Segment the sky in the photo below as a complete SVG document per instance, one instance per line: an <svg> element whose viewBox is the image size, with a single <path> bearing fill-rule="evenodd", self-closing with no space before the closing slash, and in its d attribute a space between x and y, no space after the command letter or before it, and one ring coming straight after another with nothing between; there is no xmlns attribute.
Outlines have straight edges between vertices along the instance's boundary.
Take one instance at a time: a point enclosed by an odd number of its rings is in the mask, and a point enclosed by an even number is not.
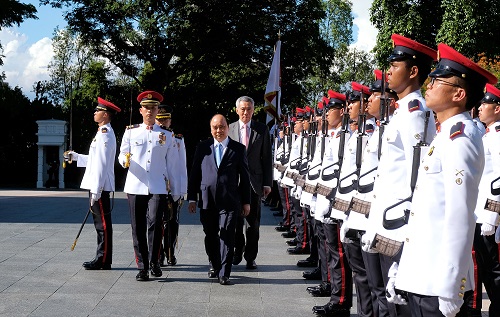
<svg viewBox="0 0 500 317"><path fill-rule="evenodd" d="M34 99L35 95L32 91L35 82L49 79L47 67L53 56L51 39L56 28L63 29L66 25L63 16L63 10L51 8L50 6L39 6L39 0L24 0L20 2L33 4L37 9L38 20L29 19L23 22L19 27L3 28L0 32L0 41L3 47L4 65L0 67L0 72L5 72L6 80L12 88L18 86L28 98ZM372 0L351 0L353 4L353 10L354 22L353 33L354 42L352 46L369 52L375 46L377 31L371 24L369 20L369 10Z"/></svg>

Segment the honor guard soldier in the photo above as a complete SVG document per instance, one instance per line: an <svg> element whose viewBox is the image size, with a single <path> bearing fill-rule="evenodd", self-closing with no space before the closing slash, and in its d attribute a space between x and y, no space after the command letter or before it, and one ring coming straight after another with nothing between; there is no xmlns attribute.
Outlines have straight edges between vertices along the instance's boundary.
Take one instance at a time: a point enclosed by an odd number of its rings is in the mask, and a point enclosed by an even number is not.
<svg viewBox="0 0 500 317"><path fill-rule="evenodd" d="M77 167L85 167L85 171L80 188L89 190L90 196L90 206L97 235L97 251L94 259L83 263L83 267L87 270L110 270L112 262L112 250L113 246L112 237L113 233L112 226L110 197L110 193L115 191L114 165L116 153L116 138L110 123L114 115L122 110L118 107L110 102L98 97L97 100L98 104L94 110L94 120L98 125L98 129L96 134L91 143L88 155L83 154L79 154L73 151L68 151L64 153L65 160L71 159L77 161Z"/></svg>
<svg viewBox="0 0 500 317"><path fill-rule="evenodd" d="M329 127L329 141L323 158L321 176L318 182L317 191L316 208L314 214L319 246L318 249L321 265L322 284L319 286L322 297L326 290L326 295L331 297L327 304L313 307L313 313L322 316L350 316L350 309L352 305L352 272L339 237L340 224L333 219L341 219L344 215L343 211L336 214L330 206L338 186L339 163L343 157L346 143L350 136L347 126L348 122L348 113L344 114L346 96L333 91L329 91L330 100L327 116ZM311 294L315 296L315 289L307 289Z"/></svg>
<svg viewBox="0 0 500 317"><path fill-rule="evenodd" d="M432 63L437 57L436 51L422 44L397 34L393 34L394 49L389 58L390 67L387 73L389 88L395 91L399 97L392 119L385 128L377 174L373 191L373 199L369 214L369 228L362 238L363 248L367 251L372 251L371 247L376 233L391 243L400 245L404 237L405 226L389 229L383 226L384 213L390 219L401 219L410 205L408 198L412 194L411 181L413 161L414 146L421 141L430 142L435 135L435 127L434 120L425 120L434 116L426 106L420 90L430 71ZM381 270L385 285L388 281L388 272L392 264L400 255L400 249L393 252L385 252L385 249L379 248L375 250L381 253L382 265ZM395 306L389 298L391 317L404 313L407 308Z"/></svg>
<svg viewBox="0 0 500 317"><path fill-rule="evenodd" d="M174 250L177 244L179 227L179 214L182 203L182 199L187 192L187 181L186 154L183 136L179 134L174 134L174 142L175 150L173 151L177 156L173 163L168 165L173 168L170 174L171 175L170 184L177 183L169 188L169 193L167 197L167 208L163 214L163 243L160 258L160 265L163 266L166 257L168 265L176 265L177 261ZM166 105L160 105L158 113L156 116L156 123L161 127L173 133L171 127L173 108ZM176 189L176 192L171 191Z"/></svg>
<svg viewBox="0 0 500 317"><path fill-rule="evenodd" d="M400 262L391 268L395 276L395 289L407 292L409 304L412 316L455 316L463 303L464 293L474 288L473 263L471 254L475 225L474 212L478 199L478 189L485 162L485 156L481 133L472 119L469 112L484 96L483 90L486 83L496 84L496 77L445 44L438 44L438 50L441 58L435 70L430 74L431 80L427 87L425 98L428 107L434 111L441 126L441 130L424 153L420 166Z"/></svg>
<svg viewBox="0 0 500 317"><path fill-rule="evenodd" d="M153 276L159 277L163 274L159 264L159 259L162 236L162 214L166 207L168 189L173 190L174 183L168 182L173 178L171 174L173 164L178 157L175 151L173 133L161 127L154 122L158 111L158 106L163 99L162 95L154 91L146 91L138 95L137 99L140 104L139 111L143 118L143 123L128 126L123 136L118 159L120 164L128 169L124 190L128 197L131 222L133 243L137 266L139 270L135 280L142 281L149 280L149 269Z"/></svg>
<svg viewBox="0 0 500 317"><path fill-rule="evenodd" d="M500 175L500 90L492 85L486 83L486 91L479 108L479 118L486 126L486 132L482 138L485 154L485 164L479 187L479 194L475 212L476 218L476 228L474 238L474 254L478 272L475 279L475 290L470 298L464 298L469 308L477 313L481 314L482 292L482 284L484 284L490 303L488 311L490 316L500 316L500 269L498 245L495 240L494 234L500 220L499 214L500 210L500 195L493 195L491 188L492 184Z"/></svg>

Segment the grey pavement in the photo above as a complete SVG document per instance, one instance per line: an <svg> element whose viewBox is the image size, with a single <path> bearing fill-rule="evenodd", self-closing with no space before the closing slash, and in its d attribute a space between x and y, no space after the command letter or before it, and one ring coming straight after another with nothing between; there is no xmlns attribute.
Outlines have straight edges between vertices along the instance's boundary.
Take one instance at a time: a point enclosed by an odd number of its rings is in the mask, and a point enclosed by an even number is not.
<svg viewBox="0 0 500 317"><path fill-rule="evenodd" d="M146 282L136 282L135 277L137 272L132 245L131 231L126 196L121 191L115 194L113 214L114 245L112 271L87 271L82 268L81 263L94 258L96 245L96 236L91 217L87 222L73 252L71 247L88 208L88 194L84 191L50 190L0 190L0 316L205 316L210 317L239 316L314 316L310 309L315 305L324 305L329 298L312 298L305 290L307 286L317 285L320 281L306 281L301 276L302 270L294 264L307 256L292 256L287 254L285 240L273 229L279 221L268 208L263 206L259 252L257 260L258 269L254 271L245 270L244 263L234 267L231 276L232 285L220 286L216 280L207 278L208 262L203 243L204 236L198 214L189 214L185 204L181 210L179 240L177 252L178 265L163 268L163 276ZM483 307L483 312L489 304L485 301ZM357 316L353 307L351 316Z"/></svg>

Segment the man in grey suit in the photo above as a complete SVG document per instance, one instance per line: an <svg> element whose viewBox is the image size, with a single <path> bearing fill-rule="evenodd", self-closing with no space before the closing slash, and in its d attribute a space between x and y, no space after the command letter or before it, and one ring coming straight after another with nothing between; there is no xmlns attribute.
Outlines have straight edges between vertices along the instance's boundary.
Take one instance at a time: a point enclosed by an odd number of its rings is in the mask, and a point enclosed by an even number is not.
<svg viewBox="0 0 500 317"><path fill-rule="evenodd" d="M251 196L250 213L246 218L248 225L246 229L246 244L243 230L244 224L244 219L242 216L238 217L235 240L235 249L233 263L235 265L239 264L243 258L243 251L247 269L257 269L255 261L258 251L259 230L261 215L261 200L262 196L266 197L271 191L273 171L272 170L272 155L270 135L268 127L264 124L251 119L254 112L254 100L247 96L242 96L236 100L236 111L239 117L238 121L230 124L229 129L229 137L245 145L250 175L251 190Z"/></svg>

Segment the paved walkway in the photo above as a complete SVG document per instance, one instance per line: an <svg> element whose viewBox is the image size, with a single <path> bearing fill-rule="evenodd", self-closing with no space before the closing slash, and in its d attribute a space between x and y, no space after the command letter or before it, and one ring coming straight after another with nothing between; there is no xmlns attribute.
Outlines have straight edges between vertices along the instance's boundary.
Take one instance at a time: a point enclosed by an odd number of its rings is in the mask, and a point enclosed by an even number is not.
<svg viewBox="0 0 500 317"><path fill-rule="evenodd" d="M267 207L263 207L259 255L257 259L258 271L247 271L242 264L234 267L231 277L233 285L221 286L216 280L207 278L208 263L203 244L204 235L199 220L199 214L192 215L187 212L186 205L182 208L176 266L163 268L164 275L147 282L135 282L136 268L134 259L127 203L125 193L116 193L113 213L114 245L112 271L86 271L81 266L82 262L94 258L96 238L92 220L88 220L73 252L70 247L85 215L88 201L86 192L57 190L16 191L0 190L0 316L204 316L215 317L236 316L241 317L270 316L314 316L311 311L312 306L326 304L328 298L312 298L305 290L306 286L317 285L318 281L306 281L301 276L301 270L294 264L304 257L286 255L286 243L273 228L280 219L275 219Z"/></svg>

